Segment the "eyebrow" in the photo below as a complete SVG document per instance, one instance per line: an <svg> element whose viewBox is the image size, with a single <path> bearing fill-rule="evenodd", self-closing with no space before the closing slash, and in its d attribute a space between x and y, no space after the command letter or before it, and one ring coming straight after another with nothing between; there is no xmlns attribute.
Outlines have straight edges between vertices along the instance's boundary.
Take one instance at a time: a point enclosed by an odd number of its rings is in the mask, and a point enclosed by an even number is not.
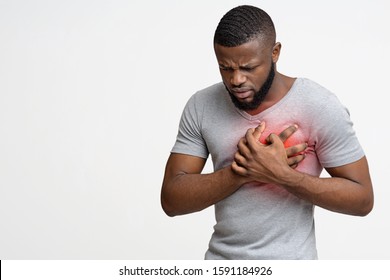
<svg viewBox="0 0 390 280"><path fill-rule="evenodd" d="M226 66L223 64L219 64L219 67L222 68L232 68L227 66Z"/></svg>
<svg viewBox="0 0 390 280"><path fill-rule="evenodd" d="M242 69L254 68L259 66L259 64L253 63L247 63L249 64L241 65L237 68ZM229 69L233 69L233 67L224 65L224 64L219 63L219 67L222 68Z"/></svg>

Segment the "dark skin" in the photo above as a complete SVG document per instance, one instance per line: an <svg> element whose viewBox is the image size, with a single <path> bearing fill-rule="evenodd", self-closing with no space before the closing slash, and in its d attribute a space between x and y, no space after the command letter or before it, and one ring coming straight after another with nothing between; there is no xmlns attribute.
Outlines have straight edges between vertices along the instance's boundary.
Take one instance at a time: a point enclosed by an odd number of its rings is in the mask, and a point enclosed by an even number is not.
<svg viewBox="0 0 390 280"><path fill-rule="evenodd" d="M162 206L167 215L172 216L180 215L200 211L220 201L233 193L248 181L248 177L239 175L233 171L232 166L228 166L212 173L208 174L201 174L205 164L206 160L202 158L183 154L172 153L169 158L166 166L161 195ZM289 168L295 168L304 158L303 152L307 147L305 143L285 149L283 147ZM297 126L290 126L279 134L279 139L283 142L297 130ZM263 130L263 126L259 126L251 131L254 138L259 139Z"/></svg>
<svg viewBox="0 0 390 280"><path fill-rule="evenodd" d="M167 162L161 194L161 200L164 211L170 216L180 215L202 210L214 204L232 194L244 184L253 181L278 184L296 196L328 210L347 214L363 216L368 214L373 208L373 191L366 157L347 165L326 169L332 178L319 178L299 172L294 169L304 157L302 153L306 147L305 143L286 149L282 143L298 129L294 124L278 135L272 134L267 137L268 143L263 145L258 139L263 132L266 124L262 123L257 128L249 129L237 145L238 149L232 165L209 174L200 174L205 164L205 159L181 154L171 154ZM281 49L281 43L274 44L258 38L237 47L225 47L218 45L214 46L223 82L232 93L242 102L252 102L254 93L265 83L272 62L276 65ZM255 109L246 112L252 115L257 114L272 106L287 94L295 79L281 74L276 71L273 83L264 101Z"/></svg>

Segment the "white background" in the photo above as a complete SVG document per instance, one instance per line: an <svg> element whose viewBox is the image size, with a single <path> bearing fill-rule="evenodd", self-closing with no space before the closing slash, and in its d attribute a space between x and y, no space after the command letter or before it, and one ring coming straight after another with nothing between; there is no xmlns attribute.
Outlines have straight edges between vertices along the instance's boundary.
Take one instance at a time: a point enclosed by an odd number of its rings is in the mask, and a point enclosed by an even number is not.
<svg viewBox="0 0 390 280"><path fill-rule="evenodd" d="M176 136L179 119L185 103L194 92L220 80L212 46L212 36L220 18L230 9L240 4L253 4L265 9L273 18L277 31L277 39L283 46L277 69L284 74L310 78L334 92L349 109L359 138L368 158L375 190L375 209L365 218L336 214L317 208L315 213L319 259L390 259L390 245L388 164L390 135L389 130L388 88L390 5L386 0L364 1L209 1L144 1L102 1L92 0L44 1L0 0L0 259L202 259L214 224L213 209L209 208L199 213L173 218L166 217L160 206L160 190L165 164ZM209 163L205 172L212 171Z"/></svg>

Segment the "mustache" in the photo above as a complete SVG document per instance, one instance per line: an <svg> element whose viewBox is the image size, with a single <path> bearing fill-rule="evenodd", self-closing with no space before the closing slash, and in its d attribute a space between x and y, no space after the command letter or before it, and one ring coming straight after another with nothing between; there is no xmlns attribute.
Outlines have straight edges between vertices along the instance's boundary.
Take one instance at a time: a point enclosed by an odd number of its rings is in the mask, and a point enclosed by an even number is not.
<svg viewBox="0 0 390 280"><path fill-rule="evenodd" d="M228 90L232 93L240 93L249 91L253 91L254 89L250 87L234 87Z"/></svg>

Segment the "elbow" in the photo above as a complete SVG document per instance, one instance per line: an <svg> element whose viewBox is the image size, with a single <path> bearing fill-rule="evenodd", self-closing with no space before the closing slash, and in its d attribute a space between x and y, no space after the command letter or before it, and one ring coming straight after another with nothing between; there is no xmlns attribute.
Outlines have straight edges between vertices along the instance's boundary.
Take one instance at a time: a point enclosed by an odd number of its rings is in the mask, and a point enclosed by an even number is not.
<svg viewBox="0 0 390 280"><path fill-rule="evenodd" d="M170 217L173 217L178 215L177 211L173 204L169 202L169 199L163 194L165 193L161 193L161 206L165 214Z"/></svg>
<svg viewBox="0 0 390 280"><path fill-rule="evenodd" d="M362 207L361 208L360 213L358 215L362 217L367 216L372 211L374 206L374 203L373 198L371 201L364 203L366 204Z"/></svg>
<svg viewBox="0 0 390 280"><path fill-rule="evenodd" d="M176 216L177 215L175 212L175 208L171 201L172 201L172 197L171 199L169 193L167 190L168 189L164 181L163 183L160 195L160 201L162 209L167 216L172 217Z"/></svg>
<svg viewBox="0 0 390 280"><path fill-rule="evenodd" d="M162 194L161 197L161 205L164 212L167 216L172 217L188 214L194 212L198 210L194 210L187 207L181 203L177 202L180 201L177 197L170 197L172 196Z"/></svg>
<svg viewBox="0 0 390 280"><path fill-rule="evenodd" d="M161 205L164 212L167 216L172 217L176 216L177 214L174 209L174 208L169 205L169 203L167 203L162 197L161 201Z"/></svg>
<svg viewBox="0 0 390 280"><path fill-rule="evenodd" d="M361 206L355 215L363 217L368 215L368 214L372 212L374 205L374 198L372 193L371 195L367 196L363 201L361 205Z"/></svg>

